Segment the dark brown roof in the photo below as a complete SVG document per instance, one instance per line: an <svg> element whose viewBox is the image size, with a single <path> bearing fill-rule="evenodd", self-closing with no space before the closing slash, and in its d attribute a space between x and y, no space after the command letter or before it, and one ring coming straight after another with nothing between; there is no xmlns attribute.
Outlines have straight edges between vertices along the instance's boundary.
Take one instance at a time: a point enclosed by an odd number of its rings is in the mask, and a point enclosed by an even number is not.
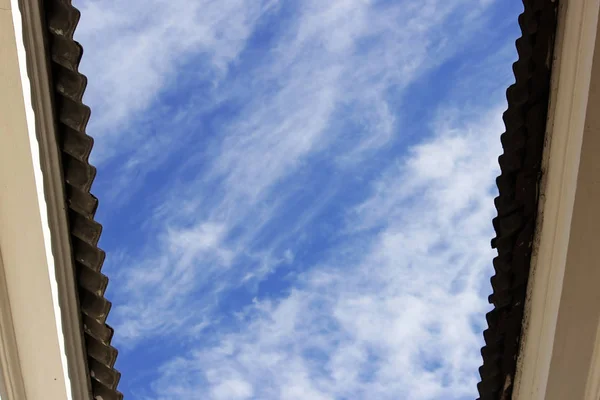
<svg viewBox="0 0 600 400"><path fill-rule="evenodd" d="M113 329L105 323L111 304L104 296L108 281L107 277L100 272L106 254L97 245L103 227L93 219L99 201L89 192L96 173L95 168L87 161L93 145L93 139L85 133L91 110L81 102L88 79L77 70L83 51L79 43L73 40L73 35L80 16L79 11L72 6L70 0L44 0L44 5L53 89L58 140L62 156L62 164L74 265L76 270L78 291L89 372L93 398L105 400L122 399L123 395L116 390L121 374L113 368L117 355L117 350L110 345Z"/></svg>
<svg viewBox="0 0 600 400"><path fill-rule="evenodd" d="M486 316L489 328L484 331L485 345L482 349L483 365L480 369L481 381L478 385L480 400L509 400L512 395L517 360L520 344L521 331L536 221L538 202L538 193L550 90L551 66L557 16L557 0L524 0L524 11L518 18L523 36L516 41L519 60L512 65L516 82L507 89L508 110L503 115L506 131L501 137L504 152L499 159L501 173L497 180L499 195L495 200L498 216L492 221L497 235L492 241L492 247L498 249L498 255L493 261L495 274L491 279L493 293L488 300L495 306Z"/></svg>

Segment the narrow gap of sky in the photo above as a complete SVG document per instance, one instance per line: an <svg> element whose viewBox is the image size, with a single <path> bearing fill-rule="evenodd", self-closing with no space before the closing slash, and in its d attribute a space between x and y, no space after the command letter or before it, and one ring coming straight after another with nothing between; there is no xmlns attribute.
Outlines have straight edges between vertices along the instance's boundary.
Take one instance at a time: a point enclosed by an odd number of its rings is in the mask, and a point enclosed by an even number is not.
<svg viewBox="0 0 600 400"><path fill-rule="evenodd" d="M511 84L520 1L489 0L294 0L77 0L82 17L75 37L85 49L81 70L89 79L84 101L93 109L87 132L96 139L92 160L99 172L92 192L101 200L97 219L105 226L101 244L108 254L104 272L111 279L107 296L114 304L108 321L115 329L114 344L120 351L117 367L122 373L121 390L130 399L301 400L475 399L493 253L491 248L493 205L506 88Z"/></svg>

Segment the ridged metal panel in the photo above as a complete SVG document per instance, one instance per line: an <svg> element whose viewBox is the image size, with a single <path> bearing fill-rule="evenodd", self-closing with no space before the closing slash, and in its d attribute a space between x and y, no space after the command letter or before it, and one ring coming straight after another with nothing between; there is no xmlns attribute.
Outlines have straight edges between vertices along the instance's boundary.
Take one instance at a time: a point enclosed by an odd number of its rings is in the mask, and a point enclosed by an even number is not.
<svg viewBox="0 0 600 400"><path fill-rule="evenodd" d="M124 396L116 390L121 374L113 368L117 355L117 350L111 346L112 328L106 325L106 319L112 304L103 296L108 282L107 277L100 272L106 255L97 245L103 227L93 219L99 201L89 192L96 174L96 169L87 161L93 145L93 139L86 134L86 127L90 114L90 108L81 102L88 79L77 70L83 51L79 43L73 40L73 35L80 17L79 11L73 7L70 0L44 0L44 5L54 96L58 140L62 156L62 164L65 186L65 195L67 203L74 265L78 281L78 291L81 310L90 380L94 399L111 400L120 400Z"/></svg>
<svg viewBox="0 0 600 400"><path fill-rule="evenodd" d="M504 152L499 158L501 173L497 180L499 195L495 200L498 216L492 221L497 235L492 241L492 247L497 249L499 255L492 261L496 273L491 279L493 294L488 298L495 308L485 316L489 327L484 332L485 345L482 349L483 364L479 370L481 378L478 388L481 400L509 400L512 395L521 335L525 301L536 222L547 114L550 91L551 67L557 15L557 0L523 0L524 12L518 17L522 35L516 42L518 60L512 65L516 82L507 89L508 108L503 116L506 131L500 136Z"/></svg>

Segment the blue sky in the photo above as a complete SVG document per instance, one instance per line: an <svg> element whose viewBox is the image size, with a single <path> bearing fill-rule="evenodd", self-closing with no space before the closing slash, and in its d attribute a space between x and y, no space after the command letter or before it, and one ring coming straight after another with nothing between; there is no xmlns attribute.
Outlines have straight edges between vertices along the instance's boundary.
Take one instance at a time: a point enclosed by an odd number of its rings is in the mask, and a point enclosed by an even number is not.
<svg viewBox="0 0 600 400"><path fill-rule="evenodd" d="M82 14L76 37L85 49L81 70L90 80L84 101L93 108L88 133L96 139L92 161L99 169L93 192L101 199L97 219L105 226L101 245L107 252L108 297L114 305L108 322L116 329L114 343L119 349L120 388L129 399L291 400L418 399L474 399L478 373L494 252L490 248L495 187L506 88L511 84L520 1L468 0L385 1L371 0L132 0L75 0Z"/></svg>

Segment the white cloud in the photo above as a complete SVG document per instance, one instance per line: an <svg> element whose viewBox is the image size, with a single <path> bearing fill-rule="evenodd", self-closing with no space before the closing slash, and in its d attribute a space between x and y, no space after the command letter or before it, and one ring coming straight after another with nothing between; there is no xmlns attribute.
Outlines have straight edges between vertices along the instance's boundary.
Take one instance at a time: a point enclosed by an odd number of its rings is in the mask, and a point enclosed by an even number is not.
<svg viewBox="0 0 600 400"><path fill-rule="evenodd" d="M120 198L124 187L147 184L143 175L132 178L137 171L161 168L171 156L179 159L147 201L158 205L139 233L148 245L108 257L124 267L116 272L111 287L118 294L111 317L118 345L129 350L152 339L185 340L193 346L164 364L150 391L152 399L278 399L287 400L398 399L462 399L474 395L485 304L481 294L488 291L493 188L502 126L499 107L485 112L471 105L465 110L446 110L422 132L434 132L430 139L411 147L405 157L392 160L364 195L369 197L347 212L338 245L296 279L287 295L265 295L241 311L234 326L216 324L215 309L232 288L251 288L280 266L296 267L303 259L285 240L309 234L304 229L339 194L340 186L323 187L319 198L297 212L292 206L305 180L321 176L312 162L326 160L334 173L347 179L405 136L410 127L402 110L407 88L471 42L485 20L488 1L451 1L393 2L354 0L292 2L295 16L276 26L274 43L230 81L226 70L239 63L254 29L279 3L238 0L206 1L97 2L83 1L82 20L78 34L86 50L84 65L91 79L87 96L94 112L92 128L103 158L122 178L111 187ZM170 111L155 110L155 100L166 90L176 88L183 74L187 81L209 81L208 98L174 106ZM207 109L232 99L237 110L204 133L188 127L190 119L207 116ZM123 129L137 119L151 127L153 114L173 116L169 133L151 134ZM485 82L490 65L482 65L477 81ZM202 146L180 140L186 136L201 137ZM114 158L113 146L126 154L125 161ZM277 219L290 210L296 215L282 222ZM193 59L198 71L181 66ZM279 229L270 233L275 220Z"/></svg>
<svg viewBox="0 0 600 400"><path fill-rule="evenodd" d="M253 394L253 390L251 385L246 382L241 380L232 379L228 379L220 382L217 386L212 388L211 393L212 398L220 400L241 400L250 398Z"/></svg>
<svg viewBox="0 0 600 400"><path fill-rule="evenodd" d="M148 249L153 258L145 258L137 263L131 263L131 258L127 268L120 271L119 279L125 284L120 289L128 294L128 301L116 308L115 313L120 322L119 327L119 335L124 339L134 339L151 330L157 336L178 328L185 323L189 326L189 334L196 335L210 323L203 316L203 309L207 304L190 304L186 295L200 286L197 282L203 282L206 287L221 268L226 268L231 264L232 252L223 243L223 227L212 224L205 224L186 230L168 229L162 240L167 250L164 254ZM211 290L218 291L218 286L214 285ZM194 313L189 313L190 307L194 309ZM200 263L203 267L197 268Z"/></svg>
<svg viewBox="0 0 600 400"><path fill-rule="evenodd" d="M294 400L299 399L457 399L473 397L476 386L476 372L481 360L477 351L482 343L480 331L487 305L481 300L481 290L486 291L492 253L488 241L493 213L493 184L497 169L495 157L499 152L498 133L502 130L499 108L495 108L477 120L467 123L459 119L437 126L435 138L414 148L409 158L383 176L373 189L372 196L357 209L347 223L382 227L380 233L370 238L359 233L342 248L333 249L330 261L305 274L301 281L281 300L258 300L234 332L222 333L209 345L198 343L191 356L179 358L164 367L161 378L153 386L156 399L187 398L220 399L214 390L230 390L243 398ZM432 162L437 155L441 163Z"/></svg>
<svg viewBox="0 0 600 400"><path fill-rule="evenodd" d="M169 86L176 85L181 77L178 69L195 56L200 56L202 61L193 72L196 80L216 80L225 73L229 64L235 61L261 15L274 7L277 2L272 0L199 0L193 1L175 0L124 1L112 0L79 0L75 4L81 11L82 18L76 33L76 39L82 42L86 50L82 63L83 72L92 76L86 92L86 99L92 103L94 115L90 122L90 129L99 140L94 155L101 160L115 154L147 143L149 131L141 132L127 128L132 121L140 120L140 112L146 110L156 101L159 94ZM157 148L164 144L166 138L162 134L152 138ZM124 131L128 132L128 137L124 137Z"/></svg>
<svg viewBox="0 0 600 400"><path fill-rule="evenodd" d="M352 174L358 162L403 134L386 96L393 90L395 98L401 98L405 87L450 56L476 31L475 17L484 11L466 0L453 2L428 1L418 5L352 0L329 2L309 0L298 3L298 18L281 27L277 42L247 73L242 86L227 87L227 82L218 83L226 95L245 99L237 116L219 126L219 136L171 173L172 181L153 197L165 199L151 220L160 240L149 239L152 244L127 255L125 262L129 266L119 279L129 282L120 292L126 302L115 304L113 315L119 337L132 344L171 332L181 332L182 325L206 324L206 315L191 317L183 305L192 303L196 310L209 311L229 288L256 282L290 259L283 251L278 254L277 245L297 232L328 200L335 187L324 189L323 198L268 245L256 249L253 244L298 189L286 181L307 169L313 157L331 157L341 174ZM179 58L205 51L209 62L220 65L218 60L234 61L261 14L274 3L233 1L184 4L178 1L153 3L164 15L142 11L139 24L129 27L119 15L132 14L135 6L114 2L100 8L93 3L84 3L83 15L94 21L80 35L93 44L99 30L113 31L114 37L124 36L126 41L100 51L100 42L91 47L96 55L87 62L94 66L96 86L89 94L102 123L121 125L131 112L143 110L168 82L168 76L176 70ZM414 187L443 180L443 176L427 176L434 158L425 156L435 150L441 155L447 145L462 155L468 151L461 138L451 135L435 148L417 149L419 165L409 166L420 176L411 178ZM127 161L151 170L160 164L160 157L173 149L160 138L148 137L144 157ZM109 54L120 54L129 40L140 53L135 65L127 66L104 59ZM450 43L447 39L447 25L455 25L458 14L467 28ZM126 168L119 174L129 186L144 181L129 176ZM355 226L373 223L374 215L357 219ZM117 102L103 90L123 90ZM399 199L403 194L386 192L379 194L387 199ZM449 160L445 173L462 168ZM106 13L111 13L115 20L107 27ZM96 140L110 146L113 140L101 137ZM130 139L114 136L125 147ZM147 48L144 44L160 42L159 47ZM386 214L379 205L372 213ZM103 62L120 71L108 71ZM453 184L468 186L468 179ZM339 124L349 120L351 128ZM199 25L202 33L192 32ZM138 96L146 103L135 103ZM195 324L188 318L200 318ZM174 131L168 137L180 135Z"/></svg>

